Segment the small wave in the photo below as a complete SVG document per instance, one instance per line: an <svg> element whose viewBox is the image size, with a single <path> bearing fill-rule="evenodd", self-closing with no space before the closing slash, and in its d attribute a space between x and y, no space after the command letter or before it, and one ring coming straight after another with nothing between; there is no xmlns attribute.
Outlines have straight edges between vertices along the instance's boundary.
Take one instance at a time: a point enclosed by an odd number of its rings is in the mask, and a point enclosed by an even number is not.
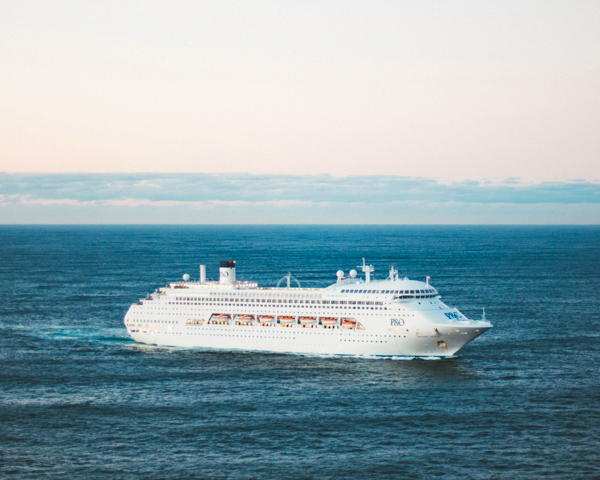
<svg viewBox="0 0 600 480"><path fill-rule="evenodd" d="M87 341L92 343L109 344L129 343L133 341L121 328L97 328L87 327L77 328L54 325L56 326L33 327L24 327L20 326L19 329L22 333L46 340L55 341Z"/></svg>

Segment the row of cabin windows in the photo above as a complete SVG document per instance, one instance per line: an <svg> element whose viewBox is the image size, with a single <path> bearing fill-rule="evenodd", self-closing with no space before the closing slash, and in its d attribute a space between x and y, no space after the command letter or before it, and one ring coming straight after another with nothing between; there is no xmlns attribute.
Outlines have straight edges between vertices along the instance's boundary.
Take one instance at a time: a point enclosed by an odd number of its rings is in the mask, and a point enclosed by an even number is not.
<svg viewBox="0 0 600 480"><path fill-rule="evenodd" d="M292 300L250 299L236 299L209 297L176 297L175 300L182 301L209 301L214 302L237 303L287 303L316 304L327 303L313 300L312 301L306 300Z"/></svg>
<svg viewBox="0 0 600 480"><path fill-rule="evenodd" d="M262 299L269 298L297 298L310 299L314 299L321 298L321 295L311 294L262 294L240 293L239 294L233 293L211 293L205 292L200 295L208 295L217 296L225 300L234 300L238 299L245 300L249 298L257 298ZM187 297L177 297L185 299Z"/></svg>
<svg viewBox="0 0 600 480"><path fill-rule="evenodd" d="M369 305L383 305L383 302L363 301L332 301L286 300L273 300L247 299L241 301L243 303L290 303L299 304L322 304L326 305L333 304L340 304L344 305L348 304ZM215 302L236 303L240 303L239 299L227 299L208 297L201 297L197 298L191 297L176 297L175 300L182 301L206 301Z"/></svg>
<svg viewBox="0 0 600 480"><path fill-rule="evenodd" d="M435 290L431 289L421 290L361 290L349 289L345 289L340 292L343 293L365 293L369 294L369 293L392 294L418 294L431 293L435 293Z"/></svg>

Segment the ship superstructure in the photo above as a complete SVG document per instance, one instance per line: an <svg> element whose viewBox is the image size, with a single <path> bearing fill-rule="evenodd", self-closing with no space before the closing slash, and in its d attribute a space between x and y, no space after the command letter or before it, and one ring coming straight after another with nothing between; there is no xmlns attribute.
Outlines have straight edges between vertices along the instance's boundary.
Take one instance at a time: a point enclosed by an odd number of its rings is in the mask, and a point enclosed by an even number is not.
<svg viewBox="0 0 600 480"><path fill-rule="evenodd" d="M386 280L371 280L372 267L363 260L362 269L365 279L358 278L356 270L351 270L348 276L338 270L336 283L326 288L305 288L290 274L283 277L275 288L259 287L257 283L236 281L234 261L220 262L220 281L206 281L206 266L200 265L200 281L190 281L189 276L184 274L184 281L171 283L131 306L124 319L128 332L135 341L147 344L237 350L339 355L448 357L492 327L488 320L470 320L456 309L443 303L437 290L429 284L429 276L425 282L399 278L393 266Z"/></svg>

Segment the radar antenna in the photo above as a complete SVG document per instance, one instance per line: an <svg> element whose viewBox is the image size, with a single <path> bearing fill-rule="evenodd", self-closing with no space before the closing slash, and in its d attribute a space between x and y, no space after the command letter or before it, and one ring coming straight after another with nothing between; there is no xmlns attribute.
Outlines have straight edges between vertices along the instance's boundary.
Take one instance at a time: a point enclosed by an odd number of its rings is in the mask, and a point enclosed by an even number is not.
<svg viewBox="0 0 600 480"><path fill-rule="evenodd" d="M367 266L365 262L365 258L363 258L363 265L361 266L362 265L357 266L357 268L361 268L362 270L365 274L365 283L370 283L371 279L370 274L375 270L373 266L369 265Z"/></svg>
<svg viewBox="0 0 600 480"><path fill-rule="evenodd" d="M278 289L282 281L287 280L287 287L289 290L291 281L292 279L298 286L298 288L302 288L300 283L296 278L291 275L291 272L288 272L288 274L281 278L278 282L276 286Z"/></svg>

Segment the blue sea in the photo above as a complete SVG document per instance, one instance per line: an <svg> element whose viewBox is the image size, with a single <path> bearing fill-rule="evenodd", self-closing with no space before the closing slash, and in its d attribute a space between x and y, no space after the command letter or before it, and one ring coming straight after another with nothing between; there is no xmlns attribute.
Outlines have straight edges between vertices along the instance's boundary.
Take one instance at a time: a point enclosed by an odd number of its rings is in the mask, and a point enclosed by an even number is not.
<svg viewBox="0 0 600 480"><path fill-rule="evenodd" d="M551 226L1 226L0 239L0 478L296 479L538 479L600 479L600 227ZM186 273L198 278L198 264L206 264L208 277L217 278L219 260L237 260L237 278L271 286L290 271L305 286L325 287L335 281L335 271L356 268L364 258L376 267L375 278L385 278L391 264L404 276L422 280L428 275L445 302L473 318L481 318L482 308L495 327L449 359L393 359L330 357L199 350L138 345L127 337L122 319L131 303Z"/></svg>

